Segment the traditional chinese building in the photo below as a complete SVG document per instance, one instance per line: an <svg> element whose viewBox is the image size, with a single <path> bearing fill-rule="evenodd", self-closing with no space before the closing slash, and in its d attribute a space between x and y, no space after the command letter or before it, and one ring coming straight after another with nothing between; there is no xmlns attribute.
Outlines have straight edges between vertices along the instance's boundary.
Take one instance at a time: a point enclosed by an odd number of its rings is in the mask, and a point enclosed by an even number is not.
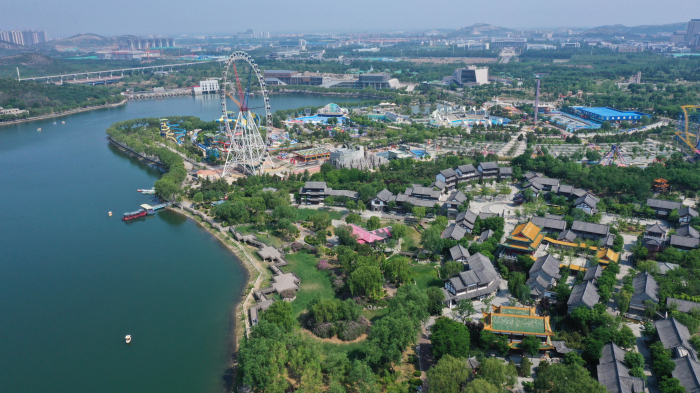
<svg viewBox="0 0 700 393"><path fill-rule="evenodd" d="M529 336L534 336L541 340L540 350L547 350L553 348L551 337L555 335L552 330L548 316L536 316L536 307L522 307L492 306L493 311L488 313L484 312L484 330L493 332L494 334L507 336L510 344L512 348L518 348L524 337Z"/></svg>

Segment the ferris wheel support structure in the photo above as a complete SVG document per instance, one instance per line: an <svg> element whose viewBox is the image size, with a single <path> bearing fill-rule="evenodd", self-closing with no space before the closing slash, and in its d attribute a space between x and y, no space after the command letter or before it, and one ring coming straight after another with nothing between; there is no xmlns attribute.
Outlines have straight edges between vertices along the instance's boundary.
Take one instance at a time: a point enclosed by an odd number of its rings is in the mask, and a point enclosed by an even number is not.
<svg viewBox="0 0 700 393"><path fill-rule="evenodd" d="M682 111L679 115L676 136L694 153L700 153L700 106L694 105L681 106Z"/></svg>
<svg viewBox="0 0 700 393"><path fill-rule="evenodd" d="M268 163L274 167L266 145L260 133L260 116L251 112L248 106L248 99L251 83L255 79L260 88L267 127L272 127L272 118L270 102L267 93L266 84L261 72L252 57L241 51L235 51L229 57L223 72L223 81L220 87L221 108L222 112L221 131L224 132L229 143L226 153L226 162L221 174L222 178L238 169L245 174L254 176L263 174L263 164ZM244 75L236 68L236 62L245 63L249 69L249 80L246 88L242 91L239 74ZM240 107L235 119L230 118L227 108L227 97L232 97L240 96L240 102L233 101Z"/></svg>

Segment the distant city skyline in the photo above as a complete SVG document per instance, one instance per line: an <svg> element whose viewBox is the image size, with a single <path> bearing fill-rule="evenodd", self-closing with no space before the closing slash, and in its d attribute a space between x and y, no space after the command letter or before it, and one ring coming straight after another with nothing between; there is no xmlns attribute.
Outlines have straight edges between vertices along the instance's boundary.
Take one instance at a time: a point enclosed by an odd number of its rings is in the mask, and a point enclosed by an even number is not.
<svg viewBox="0 0 700 393"><path fill-rule="evenodd" d="M166 3L143 0L125 0L115 3L98 0L72 0L62 3L46 0L35 0L28 3L13 2L5 5L0 15L0 30L45 30L50 37L67 37L83 33L91 33L108 36L132 34L137 35L161 34L178 35L231 35L247 29L270 31L274 34L300 32L312 33L373 31L451 29L481 23L516 29L552 29L560 27L580 28L619 24L627 26L654 25L684 22L700 16L696 0L675 0L673 6L654 0L591 0L584 2L567 2L548 0L504 0L497 2L450 0L431 2L408 0L373 1L357 0L351 3L333 3L317 0L308 0L302 3L278 0L268 0L262 5L256 2L231 2L216 0L203 3L195 3L176 0ZM698 10L697 15L689 15L688 10Z"/></svg>

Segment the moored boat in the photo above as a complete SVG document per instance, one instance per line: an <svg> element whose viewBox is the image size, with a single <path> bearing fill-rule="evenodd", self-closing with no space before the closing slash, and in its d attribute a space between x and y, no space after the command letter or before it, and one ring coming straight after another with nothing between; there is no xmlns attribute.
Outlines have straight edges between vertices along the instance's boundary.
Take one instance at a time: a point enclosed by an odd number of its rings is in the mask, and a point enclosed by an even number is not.
<svg viewBox="0 0 700 393"><path fill-rule="evenodd" d="M128 221L134 219L146 216L148 213L148 211L144 209L139 209L139 210L132 212L124 213L122 220L124 221Z"/></svg>
<svg viewBox="0 0 700 393"><path fill-rule="evenodd" d="M126 335L125 338L126 344L129 344L131 341L132 340L131 335Z"/></svg>

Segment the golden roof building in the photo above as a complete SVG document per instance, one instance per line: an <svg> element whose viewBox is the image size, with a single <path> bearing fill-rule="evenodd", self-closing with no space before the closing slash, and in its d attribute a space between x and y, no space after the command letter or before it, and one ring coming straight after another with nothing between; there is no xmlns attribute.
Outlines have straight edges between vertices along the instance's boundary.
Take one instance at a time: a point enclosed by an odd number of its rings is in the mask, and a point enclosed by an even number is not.
<svg viewBox="0 0 700 393"><path fill-rule="evenodd" d="M518 348L524 337L529 336L535 336L539 338L541 342L540 350L545 350L552 349L551 336L554 336L549 320L549 316L537 316L535 311L537 307L522 307L492 306L493 311L488 313L484 312L484 331L491 331L495 334L507 336L510 344L512 348Z"/></svg>

